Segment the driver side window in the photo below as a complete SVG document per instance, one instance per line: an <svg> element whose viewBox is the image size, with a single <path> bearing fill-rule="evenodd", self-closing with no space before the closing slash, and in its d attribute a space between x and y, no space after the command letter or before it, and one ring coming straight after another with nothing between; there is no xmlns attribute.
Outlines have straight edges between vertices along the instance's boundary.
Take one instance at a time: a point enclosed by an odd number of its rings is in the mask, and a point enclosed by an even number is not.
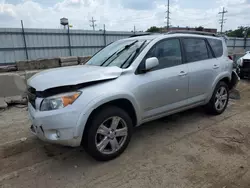
<svg viewBox="0 0 250 188"><path fill-rule="evenodd" d="M180 43L179 39L168 39L159 42L150 49L148 53L145 57L145 59L152 57L154 57L158 58L159 62L159 65L153 69L152 70L164 69L165 68L176 66L182 64L182 60Z"/></svg>

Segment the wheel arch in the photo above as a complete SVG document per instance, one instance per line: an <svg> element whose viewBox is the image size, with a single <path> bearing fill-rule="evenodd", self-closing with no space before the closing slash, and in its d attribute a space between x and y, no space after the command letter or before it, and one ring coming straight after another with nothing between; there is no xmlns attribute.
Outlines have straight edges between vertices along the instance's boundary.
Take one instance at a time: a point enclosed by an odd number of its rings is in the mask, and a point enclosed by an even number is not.
<svg viewBox="0 0 250 188"><path fill-rule="evenodd" d="M133 104L129 99L125 98L116 98L118 99L114 99L100 103L97 105L92 110L87 118L85 125L82 128L81 133L82 133L82 144L86 144L88 143L83 143L87 141L84 139L88 133L89 128L91 120L93 119L96 113L107 106L115 106L120 108L127 112L132 120L134 128L137 125L138 121L138 115L134 105Z"/></svg>
<svg viewBox="0 0 250 188"><path fill-rule="evenodd" d="M118 107L126 111L131 118L134 126L138 125L141 117L140 112L139 106L134 98L130 95L120 94L116 94L118 95L112 94L114 95L106 96L100 96L94 100L92 101L86 106L84 111L79 118L76 129L75 133L75 137L79 137L83 138L84 134L85 134L89 124L95 113L96 113L102 108L108 105L113 105Z"/></svg>
<svg viewBox="0 0 250 188"><path fill-rule="evenodd" d="M88 123L94 115L96 113L107 106L114 106L118 107L122 109L126 112L127 112L130 117L132 120L134 126L137 125L138 121L138 119L137 115L136 110L133 104L129 99L125 98L116 98L118 99L113 99L100 104L92 110L89 116L86 124L88 124Z"/></svg>
<svg viewBox="0 0 250 188"><path fill-rule="evenodd" d="M215 79L215 81L213 83L212 88L207 98L206 102L207 104L210 100L212 96L217 84L222 81L224 82L229 86L230 86L231 76L229 73L225 73L220 75Z"/></svg>

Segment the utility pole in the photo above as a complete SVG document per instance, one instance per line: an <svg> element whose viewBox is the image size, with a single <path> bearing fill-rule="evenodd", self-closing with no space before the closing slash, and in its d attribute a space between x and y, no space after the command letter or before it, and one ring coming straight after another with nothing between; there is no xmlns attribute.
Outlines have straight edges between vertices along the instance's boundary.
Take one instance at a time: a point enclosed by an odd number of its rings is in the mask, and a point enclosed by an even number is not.
<svg viewBox="0 0 250 188"><path fill-rule="evenodd" d="M134 35L136 32L136 26L134 24Z"/></svg>
<svg viewBox="0 0 250 188"><path fill-rule="evenodd" d="M171 0L168 0L167 11L166 10L167 16L168 17L164 17L167 19L167 32L169 30L170 24L170 9L169 11L170 2L169 1Z"/></svg>
<svg viewBox="0 0 250 188"><path fill-rule="evenodd" d="M221 33L222 35L223 28L223 24L224 24L226 19L224 18L224 14L228 12L228 10L227 12L223 6L223 11L218 13L221 14L222 14L222 18L219 20L221 25Z"/></svg>
<svg viewBox="0 0 250 188"><path fill-rule="evenodd" d="M91 22L90 27L94 28L93 29L94 31L95 29L96 23L95 25L96 20L94 20L93 16L91 20L88 20Z"/></svg>
<svg viewBox="0 0 250 188"><path fill-rule="evenodd" d="M103 28L103 34L104 38L103 36L104 42L104 46L106 46L106 28L104 23Z"/></svg>
<svg viewBox="0 0 250 188"><path fill-rule="evenodd" d="M25 34L23 22L23 20L21 20L22 33L24 42L24 46L26 55L26 59L29 60L28 52L27 47Z"/></svg>

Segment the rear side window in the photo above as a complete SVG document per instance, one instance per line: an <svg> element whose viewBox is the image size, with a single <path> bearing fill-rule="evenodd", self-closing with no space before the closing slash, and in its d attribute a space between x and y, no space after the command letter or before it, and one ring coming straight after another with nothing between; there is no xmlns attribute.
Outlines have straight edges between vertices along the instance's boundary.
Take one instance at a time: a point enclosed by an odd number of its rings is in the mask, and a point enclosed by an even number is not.
<svg viewBox="0 0 250 188"><path fill-rule="evenodd" d="M221 57L223 54L223 48L222 41L217 39L207 39L215 55L215 57Z"/></svg>
<svg viewBox="0 0 250 188"><path fill-rule="evenodd" d="M186 58L187 62L193 62L198 61L205 60L210 58L208 52L207 46L205 41L204 39L194 38L185 38L187 39L183 39L184 48L186 53Z"/></svg>

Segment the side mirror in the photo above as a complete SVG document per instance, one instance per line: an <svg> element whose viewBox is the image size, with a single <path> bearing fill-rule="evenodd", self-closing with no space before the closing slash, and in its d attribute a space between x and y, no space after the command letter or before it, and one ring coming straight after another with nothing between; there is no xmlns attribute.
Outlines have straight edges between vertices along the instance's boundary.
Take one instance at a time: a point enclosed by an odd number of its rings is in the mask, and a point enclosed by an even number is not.
<svg viewBox="0 0 250 188"><path fill-rule="evenodd" d="M145 65L145 71L148 71L155 67L159 65L159 61L156 57L152 57L147 59L146 58Z"/></svg>

